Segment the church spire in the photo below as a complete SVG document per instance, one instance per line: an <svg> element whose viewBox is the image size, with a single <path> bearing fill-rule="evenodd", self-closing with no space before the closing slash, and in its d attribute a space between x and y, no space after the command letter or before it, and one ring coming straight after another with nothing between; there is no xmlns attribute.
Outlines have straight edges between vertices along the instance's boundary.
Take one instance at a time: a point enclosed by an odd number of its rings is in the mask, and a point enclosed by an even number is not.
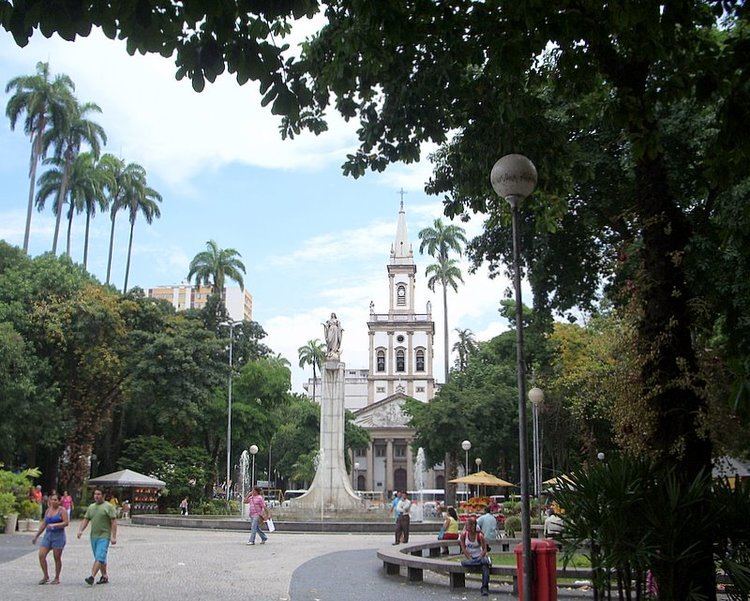
<svg viewBox="0 0 750 601"><path fill-rule="evenodd" d="M414 264L412 247L408 239L408 233L404 208L403 203L403 194L405 193L402 188L400 192L401 196L400 210L399 211L395 241L391 249L391 264L398 264L409 265Z"/></svg>

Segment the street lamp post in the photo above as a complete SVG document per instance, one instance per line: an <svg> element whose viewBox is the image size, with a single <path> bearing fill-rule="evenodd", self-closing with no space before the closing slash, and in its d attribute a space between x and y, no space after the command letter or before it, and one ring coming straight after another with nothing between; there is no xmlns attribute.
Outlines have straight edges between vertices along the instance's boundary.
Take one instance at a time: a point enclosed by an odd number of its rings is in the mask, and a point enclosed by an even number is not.
<svg viewBox="0 0 750 601"><path fill-rule="evenodd" d="M230 500L231 453L231 441L232 419L232 394L233 372L233 327L239 323L232 320L228 320L220 325L227 325L230 331L229 358L228 393L227 428L227 442L226 465L226 499Z"/></svg>
<svg viewBox="0 0 750 601"><path fill-rule="evenodd" d="M525 601L531 601L531 550L527 442L524 350L523 345L523 320L520 265L521 245L519 226L519 210L521 202L533 192L537 181L537 172L535 166L527 157L517 154L508 154L499 159L492 168L490 179L494 191L510 205L512 214L513 268L516 311L516 335L519 429L519 455L521 490L521 506L523 565L523 597Z"/></svg>
<svg viewBox="0 0 750 601"><path fill-rule="evenodd" d="M252 470L251 483L251 487L255 487L255 457L259 450L257 445L254 444L249 447L249 452L252 457Z"/></svg>
<svg viewBox="0 0 750 601"><path fill-rule="evenodd" d="M538 503L540 502L542 483L541 444L539 424L539 410L544 398L544 393L540 388L535 387L528 391L528 397L532 406L533 447L533 459L534 495Z"/></svg>
<svg viewBox="0 0 750 601"><path fill-rule="evenodd" d="M475 459L475 463L477 467L477 472L479 472L482 464L482 459L478 457Z"/></svg>
<svg viewBox="0 0 750 601"><path fill-rule="evenodd" d="M469 476L468 459L468 453L472 446L470 440L464 440L461 444L462 449L465 451L465 476ZM467 501L468 499L469 485L465 483L465 490L467 494Z"/></svg>
<svg viewBox="0 0 750 601"><path fill-rule="evenodd" d="M358 473L360 466L359 462L355 462L354 465L354 489L359 491L358 486Z"/></svg>

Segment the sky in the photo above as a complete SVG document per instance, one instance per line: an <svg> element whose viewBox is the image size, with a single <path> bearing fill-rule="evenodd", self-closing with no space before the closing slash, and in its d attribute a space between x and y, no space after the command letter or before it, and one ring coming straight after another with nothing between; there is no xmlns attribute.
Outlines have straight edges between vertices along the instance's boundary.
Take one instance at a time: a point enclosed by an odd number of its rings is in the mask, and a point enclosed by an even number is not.
<svg viewBox="0 0 750 601"><path fill-rule="evenodd" d="M226 75L197 95L187 79L177 82L173 60L154 55L129 57L122 42L111 41L95 30L89 37L70 42L35 35L26 48L18 48L9 34L0 32L0 83L22 74L33 74L37 61L48 61L53 73L66 73L74 80L79 101L95 101L103 110L97 119L109 136L106 151L146 167L150 185L163 195L162 216L150 226L137 221L129 286L149 287L179 283L186 277L190 260L212 238L223 248L237 249L248 271L244 283L254 298L254 317L268 332L267 345L291 360L293 390L302 392L302 383L309 375L297 366L297 349L312 338L323 338L321 324L331 312L336 312L344 326L343 359L350 368L367 368L367 319L371 299L378 313L387 311L387 261L395 234L401 188L418 269L416 305L419 312L431 299L436 327L436 378L443 382L441 347L443 314L441 294L428 291L423 273L431 258L419 256L417 232L442 216L442 201L423 192L431 170L426 147L421 163L389 166L386 172L352 180L340 173L346 154L357 148L356 124L331 115L328 132L320 136L303 135L292 141L280 139L277 118L260 105L260 94L252 81L241 87ZM7 119L0 126L0 239L22 245L28 189L29 140L20 125L12 132ZM485 267L470 275L468 261L463 260L465 285L448 297L448 312L452 346L456 328L470 328L479 340L487 340L508 328L496 309L510 282L504 278L490 279ZM89 270L101 280L105 278L109 227L107 215L94 217L90 237ZM51 250L54 219L50 210L33 215L29 251L34 255ZM116 225L113 282L123 285L128 232L127 219L121 217ZM72 257L77 261L83 260L83 218L73 223ZM480 233L483 221L479 215L464 225L470 237ZM4 108L9 96L1 86L0 97Z"/></svg>

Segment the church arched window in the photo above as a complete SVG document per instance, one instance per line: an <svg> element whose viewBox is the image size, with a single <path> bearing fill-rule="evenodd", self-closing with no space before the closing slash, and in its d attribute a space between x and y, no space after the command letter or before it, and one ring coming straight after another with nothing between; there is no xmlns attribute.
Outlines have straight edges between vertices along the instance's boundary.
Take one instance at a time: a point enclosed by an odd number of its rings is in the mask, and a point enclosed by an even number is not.
<svg viewBox="0 0 750 601"><path fill-rule="evenodd" d="M397 288L397 306L406 306L406 285L400 284Z"/></svg>
<svg viewBox="0 0 750 601"><path fill-rule="evenodd" d="M425 372L425 353L424 349L418 348L416 351L416 372Z"/></svg>
<svg viewBox="0 0 750 601"><path fill-rule="evenodd" d="M377 351L376 360L376 368L378 372L385 372L385 351L381 349Z"/></svg>
<svg viewBox="0 0 750 601"><path fill-rule="evenodd" d="M403 349L398 349L396 352L396 372L405 372L405 353Z"/></svg>

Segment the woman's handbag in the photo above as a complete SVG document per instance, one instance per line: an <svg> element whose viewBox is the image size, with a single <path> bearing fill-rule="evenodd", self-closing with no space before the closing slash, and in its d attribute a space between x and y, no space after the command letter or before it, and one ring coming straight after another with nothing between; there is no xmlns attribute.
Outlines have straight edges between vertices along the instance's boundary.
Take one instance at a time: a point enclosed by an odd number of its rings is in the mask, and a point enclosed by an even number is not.
<svg viewBox="0 0 750 601"><path fill-rule="evenodd" d="M267 518L266 523L269 532L274 532L276 528L272 518Z"/></svg>

